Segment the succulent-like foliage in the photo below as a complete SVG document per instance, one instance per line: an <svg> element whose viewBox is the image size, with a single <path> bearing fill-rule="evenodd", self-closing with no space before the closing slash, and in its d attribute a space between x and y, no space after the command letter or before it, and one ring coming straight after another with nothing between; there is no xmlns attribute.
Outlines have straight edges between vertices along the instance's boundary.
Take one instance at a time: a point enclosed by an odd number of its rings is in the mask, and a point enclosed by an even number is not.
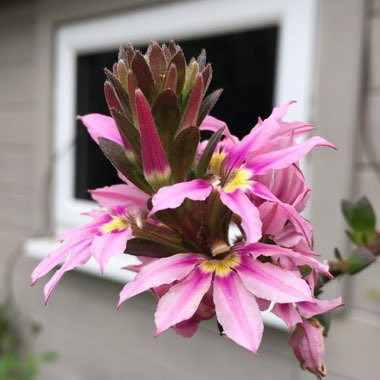
<svg viewBox="0 0 380 380"><path fill-rule="evenodd" d="M194 174L194 160L199 140L198 127L215 104L221 93L220 89L205 98L206 93L212 78L211 64L206 64L206 55L204 50L197 59L193 58L187 64L181 47L172 41L167 45L160 45L154 41L149 44L146 54L134 49L130 43L126 49L120 48L119 59L112 71L105 69L107 79L104 86L107 103L122 137L126 163L123 163L120 154L117 161L110 159L116 167L129 168L136 172L135 177L145 176L153 190L161 186L192 178ZM133 181L141 189L147 192L147 185ZM182 151L181 163L176 157Z"/></svg>

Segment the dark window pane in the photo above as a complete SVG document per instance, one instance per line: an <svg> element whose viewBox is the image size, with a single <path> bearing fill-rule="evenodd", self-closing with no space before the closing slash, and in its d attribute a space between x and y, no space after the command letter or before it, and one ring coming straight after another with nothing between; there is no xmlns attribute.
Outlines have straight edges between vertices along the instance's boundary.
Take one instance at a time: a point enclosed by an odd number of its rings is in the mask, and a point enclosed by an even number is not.
<svg viewBox="0 0 380 380"><path fill-rule="evenodd" d="M256 124L258 116L265 118L269 115L273 106L272 101L273 97L278 27L269 27L255 30L192 40L178 41L183 49L188 61L192 56L197 57L204 47L207 52L207 61L212 63L213 69L213 79L209 92L220 87L224 89L222 96L211 115L226 121L232 132L240 137L244 136ZM87 190L120 182L112 166L103 155L98 147L87 134L83 126L78 121L75 168L76 172L75 185L75 197L82 199L90 199ZM96 113L109 114L103 92L104 77L103 72L104 67L111 68L117 57L117 52L104 52L106 53L88 54L79 56L77 63L78 74L77 79L77 113L81 115L89 113Z"/></svg>

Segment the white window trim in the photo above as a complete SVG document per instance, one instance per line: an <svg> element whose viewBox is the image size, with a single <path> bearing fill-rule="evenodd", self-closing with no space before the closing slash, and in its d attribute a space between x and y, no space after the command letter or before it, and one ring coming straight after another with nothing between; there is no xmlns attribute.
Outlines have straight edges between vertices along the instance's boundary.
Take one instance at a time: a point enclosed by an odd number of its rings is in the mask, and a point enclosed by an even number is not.
<svg viewBox="0 0 380 380"><path fill-rule="evenodd" d="M61 26L56 33L55 48L55 98L54 147L56 154L53 209L55 226L59 230L75 226L84 221L82 212L94 207L94 202L74 199L74 154L73 143L75 136L76 73L76 58L79 53L96 52L115 49L129 42L136 44L143 44L152 39L164 41L200 36L209 36L273 25L280 25L276 70L274 104L280 104L290 100L298 100L298 105L291 108L288 119L310 120L311 113L313 56L316 43L317 0L269 0L265 2L258 0L203 0L164 5L149 8Z"/></svg>

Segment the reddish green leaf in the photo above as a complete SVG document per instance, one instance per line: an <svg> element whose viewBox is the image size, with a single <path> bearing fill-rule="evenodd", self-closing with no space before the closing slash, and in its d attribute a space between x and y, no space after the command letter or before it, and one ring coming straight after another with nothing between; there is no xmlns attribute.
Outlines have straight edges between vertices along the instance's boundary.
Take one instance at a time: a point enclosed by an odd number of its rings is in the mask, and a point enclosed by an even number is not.
<svg viewBox="0 0 380 380"><path fill-rule="evenodd" d="M105 69L105 73L107 77L108 81L109 81L113 88L119 103L121 109L126 116L130 119L132 114L129 100L127 92L125 90L120 82L114 74L112 73L107 69Z"/></svg>
<svg viewBox="0 0 380 380"><path fill-rule="evenodd" d="M174 63L177 69L177 89L176 87L177 94L181 94L185 80L186 68L186 63L184 55L182 51L183 50L179 50L173 57L170 63Z"/></svg>
<svg viewBox="0 0 380 380"><path fill-rule="evenodd" d="M197 125L200 125L204 119L211 111L219 99L223 91L223 89L217 89L206 97L205 100L204 98L200 107L198 118Z"/></svg>
<svg viewBox="0 0 380 380"><path fill-rule="evenodd" d="M175 135L178 129L180 120L180 110L176 94L171 90L168 89L159 94L153 106L152 111L153 117L160 136L161 141L166 152L168 152L172 144Z"/></svg>
<svg viewBox="0 0 380 380"><path fill-rule="evenodd" d="M189 172L193 166L196 153L200 138L200 133L198 128L194 127L189 127L178 134L178 135L174 141L169 155L170 159L170 164L172 171L173 178L177 181L182 181L186 180Z"/></svg>
<svg viewBox="0 0 380 380"><path fill-rule="evenodd" d="M142 190L149 194L153 193L152 189L149 185L145 180L144 177L137 167L128 159L126 150L122 146L111 140L101 137L99 139L99 145L101 149L105 155L119 172L126 177L133 183Z"/></svg>
<svg viewBox="0 0 380 380"><path fill-rule="evenodd" d="M197 177L201 177L205 174L210 161L213 154L218 143L221 139L223 134L224 128L225 127L222 127L216 132L212 135L208 142L206 147L205 148L199 161L197 169Z"/></svg>
<svg viewBox="0 0 380 380"><path fill-rule="evenodd" d="M198 64L201 71L205 68L206 62L206 58L207 58L205 49L202 49L201 53L200 54L197 59Z"/></svg>
<svg viewBox="0 0 380 380"><path fill-rule="evenodd" d="M113 88L109 81L105 81L104 86L104 91L107 104L109 109L114 109L121 113L122 111L120 105L116 96Z"/></svg>
<svg viewBox="0 0 380 380"><path fill-rule="evenodd" d="M137 80L138 85L144 94L150 105L152 105L155 99L156 95L155 83L153 77L152 73L143 55L138 51L136 51L133 59L131 64L131 68Z"/></svg>
<svg viewBox="0 0 380 380"><path fill-rule="evenodd" d="M189 99L182 117L179 130L181 131L189 127L197 125L197 121L200 107L203 96L203 82L202 75L199 74L195 85L189 97Z"/></svg>
<svg viewBox="0 0 380 380"><path fill-rule="evenodd" d="M130 121L121 114L115 110L111 110L111 114L115 121L121 136L124 142L128 142L139 159L141 159L141 155L140 136L138 130L132 125Z"/></svg>
<svg viewBox="0 0 380 380"><path fill-rule="evenodd" d="M169 89L176 93L177 89L177 68L175 64L173 63L171 63L168 71L165 78L164 89Z"/></svg>
<svg viewBox="0 0 380 380"><path fill-rule="evenodd" d="M212 76L212 69L211 64L207 64L207 65L203 71L202 72L203 79L204 83L204 93L205 95L211 82Z"/></svg>
<svg viewBox="0 0 380 380"><path fill-rule="evenodd" d="M166 71L166 66L167 68L165 56L163 51L157 42L153 42L148 56L149 60L149 64L156 86L157 92L161 91L163 84L164 75Z"/></svg>

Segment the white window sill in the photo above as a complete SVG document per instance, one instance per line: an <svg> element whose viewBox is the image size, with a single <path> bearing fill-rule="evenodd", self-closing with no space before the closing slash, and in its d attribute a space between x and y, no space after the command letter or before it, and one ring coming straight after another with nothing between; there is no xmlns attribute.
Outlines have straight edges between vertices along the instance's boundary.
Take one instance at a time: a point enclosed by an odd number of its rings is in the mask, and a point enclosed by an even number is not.
<svg viewBox="0 0 380 380"><path fill-rule="evenodd" d="M107 265L102 276L99 270L99 266L93 258L86 264L75 269L77 271L106 279L112 281L123 284L133 280L136 274L135 272L128 270L122 268L128 265L134 265L139 263L137 259L131 255L122 254L112 257ZM26 240L24 247L24 251L26 256L39 260L41 260L46 257L49 253L58 247L60 243L51 238L34 238ZM287 330L285 323L279 318L268 311L264 311L263 316L265 325L282 330Z"/></svg>

